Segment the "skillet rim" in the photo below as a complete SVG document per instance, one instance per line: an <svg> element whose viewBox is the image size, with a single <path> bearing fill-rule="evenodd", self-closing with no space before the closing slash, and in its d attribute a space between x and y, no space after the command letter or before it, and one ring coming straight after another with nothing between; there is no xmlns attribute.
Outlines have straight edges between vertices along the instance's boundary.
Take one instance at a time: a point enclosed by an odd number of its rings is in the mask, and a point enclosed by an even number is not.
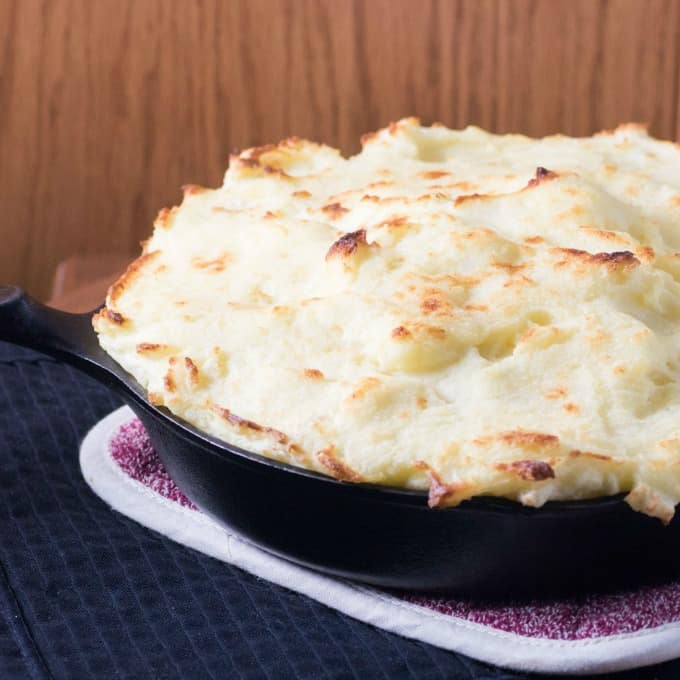
<svg viewBox="0 0 680 680"><path fill-rule="evenodd" d="M461 509L509 514L528 514L545 517L561 514L605 509L623 504L631 511L635 512L624 501L625 491L612 495L580 499L558 500L549 501L539 507L526 506L515 500L491 496L476 496L457 505L440 508L427 506L428 491L424 490L410 489L380 484L349 482L337 479L319 472L274 459L226 442L203 431L170 412L167 408L150 404L141 385L111 357L102 350L106 358L113 363L113 371L127 394L131 396L138 406L187 441L189 445L198 446L220 457L235 456L241 464L255 464L282 473L289 474L341 488L346 492L374 495L384 501L416 505L424 504L425 509L435 512L452 511Z"/></svg>
<svg viewBox="0 0 680 680"><path fill-rule="evenodd" d="M467 511L523 515L529 514L541 518L618 509L624 504L630 512L635 512L623 500L625 493L590 498L549 501L539 508L522 505L517 501L500 497L480 496L464 501L460 505L441 508L429 508L426 503L427 491L382 485L342 481L321 473L277 460L236 446L202 431L162 407L155 406L148 401L146 390L117 362L101 347L91 319L104 305L85 313L68 313L39 303L17 286L0 284L0 318L7 321L6 327L0 327L0 339L50 355L72 365L99 382L123 394L162 426L186 440L189 445L207 450L212 454L224 458L228 453L238 464L251 465L328 485L342 493L352 493L371 496L378 501L415 506L439 512Z"/></svg>

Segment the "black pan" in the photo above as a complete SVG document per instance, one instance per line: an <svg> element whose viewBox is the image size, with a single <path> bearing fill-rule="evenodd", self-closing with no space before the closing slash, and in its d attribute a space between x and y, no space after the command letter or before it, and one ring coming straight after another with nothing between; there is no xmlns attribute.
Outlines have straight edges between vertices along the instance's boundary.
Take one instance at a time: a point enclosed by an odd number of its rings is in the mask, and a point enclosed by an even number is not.
<svg viewBox="0 0 680 680"><path fill-rule="evenodd" d="M99 347L89 314L68 314L40 305L14 286L0 286L0 339L29 347L66 361L119 393L143 422L160 457L177 484L206 513L255 544L276 555L326 573L383 587L446 592L477 598L507 598L589 592L658 581L680 575L680 518L663 527L662 522L631 510L620 495L585 501L553 502L535 510L504 499L478 498L454 508L429 510L425 493L372 485L346 483L269 459L214 439L163 409L149 404L140 385Z"/></svg>

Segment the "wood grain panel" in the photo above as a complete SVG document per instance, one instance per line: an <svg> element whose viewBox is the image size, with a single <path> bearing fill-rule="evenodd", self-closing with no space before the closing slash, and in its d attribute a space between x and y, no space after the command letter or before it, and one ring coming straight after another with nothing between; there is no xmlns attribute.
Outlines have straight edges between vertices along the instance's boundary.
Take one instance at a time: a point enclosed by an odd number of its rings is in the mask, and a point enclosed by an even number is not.
<svg viewBox="0 0 680 680"><path fill-rule="evenodd" d="M181 183L219 184L229 150L297 134L327 141L349 152L357 150L359 134L409 114L459 127L472 123L501 132L586 134L628 120L644 120L659 137L680 137L680 0L220 0L0 0L0 201L0 280L20 282L38 295L46 295L56 263L71 254L133 252L160 206L177 202Z"/></svg>

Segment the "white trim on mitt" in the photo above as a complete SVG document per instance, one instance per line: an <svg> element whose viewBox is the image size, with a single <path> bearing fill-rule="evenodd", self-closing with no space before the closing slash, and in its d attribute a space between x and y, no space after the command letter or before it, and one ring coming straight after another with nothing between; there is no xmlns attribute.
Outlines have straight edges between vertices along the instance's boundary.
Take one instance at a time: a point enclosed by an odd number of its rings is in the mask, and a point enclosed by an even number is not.
<svg viewBox="0 0 680 680"><path fill-rule="evenodd" d="M403 636L467 655L485 662L521 671L567 674L588 674L618 671L659 663L680 656L680 621L632 633L573 641L526 637L444 614L407 602L370 588L320 574L272 555L228 532L203 514L165 498L127 476L110 457L109 441L121 425L135 417L130 408L122 407L99 422L85 437L80 449L80 465L85 479L94 492L114 509L147 527L180 543L289 589L310 597L353 618Z"/></svg>

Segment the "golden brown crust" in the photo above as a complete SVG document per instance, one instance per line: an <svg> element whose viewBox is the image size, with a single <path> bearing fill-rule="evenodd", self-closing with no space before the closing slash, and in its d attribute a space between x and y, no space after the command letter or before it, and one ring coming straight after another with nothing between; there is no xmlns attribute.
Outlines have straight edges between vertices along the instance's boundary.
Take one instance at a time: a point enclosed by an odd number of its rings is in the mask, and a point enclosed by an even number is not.
<svg viewBox="0 0 680 680"><path fill-rule="evenodd" d="M415 335L419 338L427 338L431 339L442 340L447 337L447 333L446 329L439 326L436 326L420 322L411 323L408 329L411 335Z"/></svg>
<svg viewBox="0 0 680 680"><path fill-rule="evenodd" d="M193 184L185 184L181 188L185 197L202 194L211 191L209 188L203 187L199 185Z"/></svg>
<svg viewBox="0 0 680 680"><path fill-rule="evenodd" d="M550 250L554 253L562 255L562 259L555 264L558 266L563 266L572 264L581 265L597 265L604 266L611 270L628 271L640 265L640 260L630 251L603 252L592 254L583 250L571 248L554 248Z"/></svg>
<svg viewBox="0 0 680 680"><path fill-rule="evenodd" d="M575 449L570 451L568 455L573 458L584 457L602 461L605 462L610 462L613 460L612 456L587 451L583 451Z"/></svg>
<svg viewBox="0 0 680 680"><path fill-rule="evenodd" d="M173 351L173 347L167 344L157 343L141 342L136 345L136 351L138 355L153 357L161 357L166 355Z"/></svg>
<svg viewBox="0 0 680 680"><path fill-rule="evenodd" d="M374 131L372 132L366 133L362 135L361 134L360 140L362 147L364 146L372 140L377 137L378 133L378 132Z"/></svg>
<svg viewBox="0 0 680 680"><path fill-rule="evenodd" d="M547 181L553 180L559 176L558 174L545 168L537 166L535 176L529 180L527 184L521 191L524 191L532 189ZM461 195L455 198L454 205L458 207L469 201L482 200L489 200L499 197L495 194L470 193Z"/></svg>
<svg viewBox="0 0 680 680"><path fill-rule="evenodd" d="M554 435L544 433L519 430L500 433L499 438L506 444L530 448L555 448L559 446L560 441L558 437Z"/></svg>
<svg viewBox="0 0 680 680"><path fill-rule="evenodd" d="M641 260L647 262L652 262L656 259L656 254L654 250L651 246L642 246L635 249L635 255Z"/></svg>
<svg viewBox="0 0 680 680"><path fill-rule="evenodd" d="M623 235L616 232L597 228L586 225L582 225L578 229L592 236L605 240L629 245L631 241L630 236Z"/></svg>
<svg viewBox="0 0 680 680"><path fill-rule="evenodd" d="M361 379L351 393L349 399L352 400L362 399L368 392L380 386L381 382L379 378L371 376L368 376Z"/></svg>
<svg viewBox="0 0 680 680"><path fill-rule="evenodd" d="M107 307L103 307L99 312L94 315L93 320L93 324L103 319L108 321L116 325L121 326L125 324L126 320L124 316L118 312L112 310Z"/></svg>
<svg viewBox="0 0 680 680"><path fill-rule="evenodd" d="M544 461L536 460L520 460L507 463L503 462L495 464L495 468L500 471L509 471L515 474L521 479L528 481L543 481L547 479L551 479L555 477L555 473L550 464Z"/></svg>
<svg viewBox="0 0 680 680"><path fill-rule="evenodd" d="M674 515L674 506L666 500L656 491L644 483L638 483L630 492L626 497L625 500L632 508L652 516L658 517L664 524L668 524L672 519Z"/></svg>
<svg viewBox="0 0 680 680"><path fill-rule="evenodd" d="M452 306L444 292L437 288L428 288L422 291L420 305L422 312L426 315L449 316L452 311Z"/></svg>
<svg viewBox="0 0 680 680"><path fill-rule="evenodd" d="M321 209L324 214L330 219L333 220L337 219L349 211L338 202L334 202L323 206Z"/></svg>
<svg viewBox="0 0 680 680"><path fill-rule="evenodd" d="M465 484L461 483L456 484L452 483L445 483L436 471L425 461L419 460L414 464L417 469L425 470L429 479L428 504L430 508L438 507L447 505L451 497L465 488Z"/></svg>
<svg viewBox="0 0 680 680"><path fill-rule="evenodd" d="M536 186L545 181L549 181L558 177L558 174L539 165L536 169L534 178L530 179L527 185L527 188Z"/></svg>
<svg viewBox="0 0 680 680"><path fill-rule="evenodd" d="M164 229L169 229L171 226L173 221L180 209L180 206L174 206L169 208L165 207L160 210L154 222L154 227Z"/></svg>
<svg viewBox="0 0 680 680"><path fill-rule="evenodd" d="M210 260L197 257L192 258L191 263L194 268L207 270L214 272L222 272L231 260L231 256L227 253L224 253Z"/></svg>
<svg viewBox="0 0 680 680"><path fill-rule="evenodd" d="M219 414L227 422L241 430L256 432L265 434L271 436L278 444L285 444L289 442L288 436L284 433L274 428L261 425L251 420L245 419L239 416L228 409L214 405L211 406L212 410Z"/></svg>
<svg viewBox="0 0 680 680"><path fill-rule="evenodd" d="M487 446L493 443L499 442L506 445L524 449L551 449L559 447L560 441L557 436L545 433L521 430L515 430L513 431L507 431L492 435L476 438L473 442L480 446Z"/></svg>
<svg viewBox="0 0 680 680"><path fill-rule="evenodd" d="M137 344L136 349L137 353L141 354L148 353L152 353L158 350L163 347L166 347L166 345L162 345L158 343L148 343L144 342Z"/></svg>
<svg viewBox="0 0 680 680"><path fill-rule="evenodd" d="M391 330L391 337L396 340L404 340L412 336L412 334L405 326L401 325Z"/></svg>
<svg viewBox="0 0 680 680"><path fill-rule="evenodd" d="M237 171L243 175L251 174L255 176L268 175L276 175L285 180L290 180L294 179L282 169L268 164L261 164L259 159L255 158L240 156L236 157L232 156L230 159L230 167Z"/></svg>
<svg viewBox="0 0 680 680"><path fill-rule="evenodd" d="M131 263L123 274L110 288L108 294L108 298L109 304L115 304L132 283L140 274L143 268L156 259L160 255L160 251L154 251L152 252L143 254Z"/></svg>
<svg viewBox="0 0 680 680"><path fill-rule="evenodd" d="M428 171L424 171L417 174L424 179L429 179L434 180L442 178L450 175L451 173L447 171L441 170L432 170Z"/></svg>
<svg viewBox="0 0 680 680"><path fill-rule="evenodd" d="M386 228L388 230L398 230L403 228L409 226L409 219L404 216L395 216L384 220L375 225L376 229L382 228Z"/></svg>
<svg viewBox="0 0 680 680"><path fill-rule="evenodd" d="M276 144L270 144L249 149L239 154L231 154L230 159L230 169L242 176L261 176L274 175L286 181L292 181L296 179L285 171L286 163L297 153L302 152L306 149L314 150L321 149L319 145L294 137L289 137Z"/></svg>
<svg viewBox="0 0 680 680"><path fill-rule="evenodd" d="M544 393L544 396L548 399L553 400L562 398L566 396L568 392L566 388L559 386L549 390Z"/></svg>
<svg viewBox="0 0 680 680"><path fill-rule="evenodd" d="M315 454L320 463L337 479L344 481L359 482L363 481L363 477L344 462L339 460L334 454L335 446L331 444Z"/></svg>
<svg viewBox="0 0 680 680"><path fill-rule="evenodd" d="M456 197L454 204L457 207L469 201L481 199L490 197L490 195L477 193L473 193L469 194L466 194Z"/></svg>
<svg viewBox="0 0 680 680"><path fill-rule="evenodd" d="M282 169L274 166L269 165L265 165L261 168L266 175L276 175L286 180L292 180L293 178L289 175Z"/></svg>
<svg viewBox="0 0 680 680"><path fill-rule="evenodd" d="M194 385L197 385L199 382L199 371L196 365L190 357L185 357L184 360L186 370L189 377L189 381Z"/></svg>
<svg viewBox="0 0 680 680"><path fill-rule="evenodd" d="M357 231L344 234L331 245L325 257L327 261L335 257L348 258L358 252L361 247L368 247L365 228Z"/></svg>
<svg viewBox="0 0 680 680"><path fill-rule="evenodd" d="M442 188L451 189L456 189L458 190L472 193L478 188L477 184L467 181L457 181L441 185Z"/></svg>
<svg viewBox="0 0 680 680"><path fill-rule="evenodd" d="M166 373L164 377L164 385L166 390L171 393L176 391L177 387L174 375L174 372L172 364L173 363L171 360L171 365Z"/></svg>
<svg viewBox="0 0 680 680"><path fill-rule="evenodd" d="M515 264L506 262L492 261L492 266L496 268L501 269L507 273L507 274L512 275L525 269L529 266L525 263L519 264Z"/></svg>
<svg viewBox="0 0 680 680"><path fill-rule="evenodd" d="M229 160L230 162L230 167L237 169L243 170L255 168L259 168L259 161L255 158L250 158L246 156L238 155L231 155Z"/></svg>

